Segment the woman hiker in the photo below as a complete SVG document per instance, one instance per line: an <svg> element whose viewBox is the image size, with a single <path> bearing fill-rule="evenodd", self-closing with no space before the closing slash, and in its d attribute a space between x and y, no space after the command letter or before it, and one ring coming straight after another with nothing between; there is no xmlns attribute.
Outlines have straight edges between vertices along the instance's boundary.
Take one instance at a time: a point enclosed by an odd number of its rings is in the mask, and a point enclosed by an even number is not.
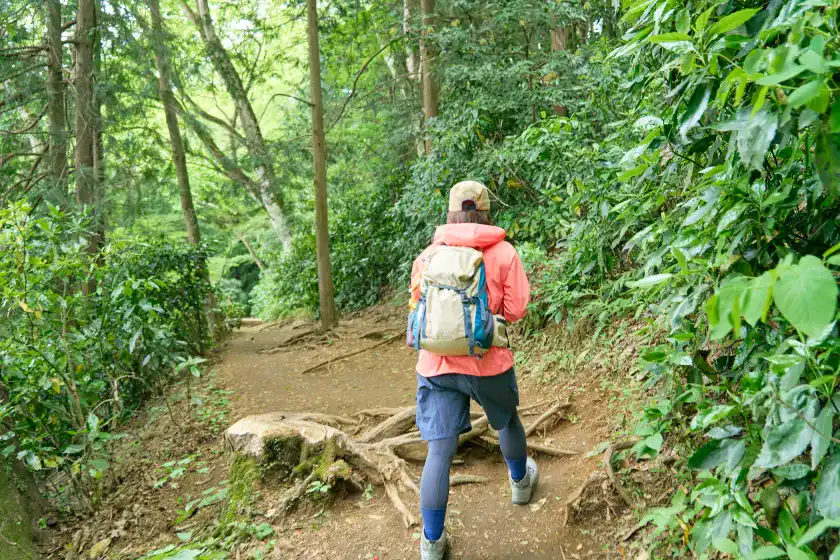
<svg viewBox="0 0 840 560"><path fill-rule="evenodd" d="M523 505L529 502L538 480L537 464L527 454L525 432L517 411L519 400L512 353L507 343L505 325L524 318L530 298L529 283L516 250L506 241L504 229L491 225L489 192L485 186L475 181L465 181L455 185L450 192L447 224L437 228L433 242L414 262L410 289L412 313L409 318L408 343L420 351L416 369L418 382L416 421L423 439L428 441L428 453L420 485L420 503L424 529L421 536L421 560L441 560L448 546L444 523L449 493L450 467L458 446L459 435L470 430L470 399L475 400L484 410L491 426L498 431L501 450L509 469L512 504Z"/></svg>

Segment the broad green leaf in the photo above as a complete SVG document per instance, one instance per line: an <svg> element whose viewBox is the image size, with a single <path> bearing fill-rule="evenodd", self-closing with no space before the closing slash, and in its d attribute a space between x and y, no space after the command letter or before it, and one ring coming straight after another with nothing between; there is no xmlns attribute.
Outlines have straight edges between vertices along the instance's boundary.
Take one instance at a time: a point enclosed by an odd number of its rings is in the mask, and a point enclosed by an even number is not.
<svg viewBox="0 0 840 560"><path fill-rule="evenodd" d="M741 303L741 312L748 324L755 326L759 320L766 320L766 316L772 302L773 290L775 283L775 271L767 271L760 276L751 280L744 291Z"/></svg>
<svg viewBox="0 0 840 560"><path fill-rule="evenodd" d="M695 50L691 37L685 33L664 33L666 34L652 35L647 38L648 42L659 45L669 51L679 54L689 53Z"/></svg>
<svg viewBox="0 0 840 560"><path fill-rule="evenodd" d="M804 66L799 65L793 65L777 73L765 76L755 82L762 86L773 86L778 85L797 76L806 70Z"/></svg>
<svg viewBox="0 0 840 560"><path fill-rule="evenodd" d="M796 546L798 547L802 547L810 543L820 537L827 529L840 527L840 519L823 519L814 525L797 541Z"/></svg>
<svg viewBox="0 0 840 560"><path fill-rule="evenodd" d="M680 120L680 126L679 130L681 135L685 136L687 132L697 125L705 112L708 105L712 87L709 81L699 84L689 100L688 105Z"/></svg>
<svg viewBox="0 0 840 560"><path fill-rule="evenodd" d="M787 551L790 560L811 560L811 557L805 552L796 548L789 547Z"/></svg>
<svg viewBox="0 0 840 560"><path fill-rule="evenodd" d="M831 72L831 67L826 62L823 55L809 49L802 54L799 59L803 66L815 74L823 74Z"/></svg>
<svg viewBox="0 0 840 560"><path fill-rule="evenodd" d="M835 197L840 196L840 134L835 134L830 131L830 126L821 121L816 133L815 152L815 164L821 183L828 193Z"/></svg>
<svg viewBox="0 0 840 560"><path fill-rule="evenodd" d="M735 405L716 405L699 413L692 419L691 426L691 430L704 429L734 415L739 411Z"/></svg>
<svg viewBox="0 0 840 560"><path fill-rule="evenodd" d="M787 480L798 480L808 475L812 471L805 463L794 463L772 469L773 474L782 479Z"/></svg>
<svg viewBox="0 0 840 560"><path fill-rule="evenodd" d="M825 85L825 80L821 78L819 79L813 80L801 86L792 92L788 98L788 106L792 108L800 107L809 103L815 99L822 91Z"/></svg>
<svg viewBox="0 0 840 560"><path fill-rule="evenodd" d="M749 557L750 560L771 560L782 557L786 554L785 551L775 546L763 546L753 552Z"/></svg>
<svg viewBox="0 0 840 560"><path fill-rule="evenodd" d="M810 443L812 436L812 431L800 417L794 417L783 424L773 428L766 434L761 451L755 462L755 467L771 468L786 464L803 453Z"/></svg>
<svg viewBox="0 0 840 560"><path fill-rule="evenodd" d="M642 288L651 287L662 283L670 279L674 275L669 273L665 273L663 274L659 274L648 276L637 281L628 282L626 286L633 288Z"/></svg>
<svg viewBox="0 0 840 560"><path fill-rule="evenodd" d="M658 44L668 42L688 41L692 41L692 38L686 33L664 33L666 34L653 35L648 37L647 41L651 43Z"/></svg>
<svg viewBox="0 0 840 560"><path fill-rule="evenodd" d="M840 518L840 451L835 451L824 464L820 478L816 488L813 500L813 504L817 512L823 517L829 519L833 519Z"/></svg>
<svg viewBox="0 0 840 560"><path fill-rule="evenodd" d="M748 280L743 277L734 277L726 281L712 298L707 302L706 309L709 319L711 339L720 340L733 329L740 319L739 301L746 287Z"/></svg>
<svg viewBox="0 0 840 560"><path fill-rule="evenodd" d="M802 258L799 263L783 271L774 288L774 299L777 306L787 320L800 331L813 338L819 338L834 319L838 295L838 288L833 276L819 258L809 255Z"/></svg>
<svg viewBox="0 0 840 560"><path fill-rule="evenodd" d="M726 212L723 215L718 223L716 234L719 235L733 223L735 222L741 214L748 206L744 203L738 203Z"/></svg>
<svg viewBox="0 0 840 560"><path fill-rule="evenodd" d="M660 451L663 443L663 436L659 433L655 433L645 439L645 445L651 449L656 451Z"/></svg>
<svg viewBox="0 0 840 560"><path fill-rule="evenodd" d="M620 182L625 182L645 172L648 168L650 164L643 164L628 170L619 175L616 179Z"/></svg>
<svg viewBox="0 0 840 560"><path fill-rule="evenodd" d="M744 24L754 16L760 9L744 9L726 16L713 25L708 33L712 36L723 34L737 28Z"/></svg>
<svg viewBox="0 0 840 560"><path fill-rule="evenodd" d="M743 428L732 425L721 427L715 427L710 430L707 434L710 438L717 439L724 439L733 437L743 432Z"/></svg>
<svg viewBox="0 0 840 560"><path fill-rule="evenodd" d="M745 449L745 444L744 440L725 439L721 440L711 440L699 448L689 459L687 464L690 469L699 470L713 469L725 463L729 468L733 468L739 464L744 455Z"/></svg>
<svg viewBox="0 0 840 560"><path fill-rule="evenodd" d="M700 14L695 22L694 29L697 34L702 34L705 30L709 19L712 13L715 9L715 6L712 6Z"/></svg>
<svg viewBox="0 0 840 560"><path fill-rule="evenodd" d="M734 555L738 554L739 550L735 542L727 538L717 538L713 540L713 544L714 548L721 552L728 554Z"/></svg>
<svg viewBox="0 0 840 560"><path fill-rule="evenodd" d="M830 404L824 407L814 423L816 429L813 434L811 444L812 449L811 451L812 469L816 470L819 465L823 460L831 442L829 438L824 436L832 436L834 415L833 406Z"/></svg>
<svg viewBox="0 0 840 560"><path fill-rule="evenodd" d="M670 251L676 260L682 271L687 271L687 263L686 258L683 252L679 248L672 246Z"/></svg>

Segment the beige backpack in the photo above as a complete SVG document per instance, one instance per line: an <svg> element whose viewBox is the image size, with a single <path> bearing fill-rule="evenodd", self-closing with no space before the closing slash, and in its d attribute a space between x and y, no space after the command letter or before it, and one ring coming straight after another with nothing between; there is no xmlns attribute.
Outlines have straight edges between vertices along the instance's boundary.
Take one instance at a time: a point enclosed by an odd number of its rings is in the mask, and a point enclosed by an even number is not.
<svg viewBox="0 0 840 560"><path fill-rule="evenodd" d="M473 248L443 245L438 245L432 250L426 260L420 286L421 295L416 307L408 317L407 344L417 350L422 349L441 356L480 356L494 346L508 346L506 331L506 322L503 317L493 315L489 308L484 265L482 252Z"/></svg>

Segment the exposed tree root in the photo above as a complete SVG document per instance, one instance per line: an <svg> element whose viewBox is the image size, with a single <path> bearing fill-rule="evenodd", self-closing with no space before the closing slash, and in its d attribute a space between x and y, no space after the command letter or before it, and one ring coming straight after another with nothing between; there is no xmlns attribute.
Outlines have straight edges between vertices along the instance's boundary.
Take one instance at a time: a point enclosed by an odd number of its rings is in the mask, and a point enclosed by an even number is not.
<svg viewBox="0 0 840 560"><path fill-rule="evenodd" d="M336 362L342 361L354 356L374 349L381 346L389 343L395 340L401 336L401 334L396 334L368 347L326 360L305 369L299 373L300 375L308 373L329 365Z"/></svg>
<svg viewBox="0 0 840 560"><path fill-rule="evenodd" d="M275 354L283 351L285 348L294 344L313 335L323 334L323 332L318 329L310 329L291 336L278 345L272 348L260 351L259 354L270 355Z"/></svg>
<svg viewBox="0 0 840 560"><path fill-rule="evenodd" d="M556 457L565 457L578 455L578 452L554 447L542 444L535 443L528 441L527 446L528 450L537 452ZM498 437L493 435L487 435L480 438L481 441L492 447L499 447L499 442Z"/></svg>
<svg viewBox="0 0 840 560"><path fill-rule="evenodd" d="M414 424L416 415L416 407L409 407L393 415L358 438L357 441L361 443L369 443L383 439L393 437L402 434Z"/></svg>
<svg viewBox="0 0 840 560"><path fill-rule="evenodd" d="M529 426L525 430L526 437L531 435L545 422L560 411L571 406L570 402L562 403L557 402Z"/></svg>
<svg viewBox="0 0 840 560"><path fill-rule="evenodd" d="M226 431L226 443L235 452L278 465L297 476L297 480L282 499L280 506L285 510L290 509L305 496L306 490L313 481L328 478L346 480L358 486L359 477L384 488L387 496L407 527L416 525L418 520L406 504L404 494L419 496L419 489L406 460L425 460L428 448L414 429L416 407L399 408L376 408L363 410L350 417L311 413L278 413L249 417L241 420ZM493 447L499 445L498 439L493 438L487 415L473 412L472 429L459 437L459 446L471 442ZM528 449L558 457L573 455L577 453L542 445L529 443ZM484 477L459 475L452 478L451 485L488 482ZM374 418L378 422L354 437L340 426L360 426ZM556 403L534 423L538 426L567 405ZM343 464L345 469L338 475L332 475L331 465ZM355 468L353 478L345 470L348 464ZM392 338L381 341L378 345L390 342Z"/></svg>
<svg viewBox="0 0 840 560"><path fill-rule="evenodd" d="M612 485L628 507L633 508L633 501L618 479L611 465L612 457L615 452L631 448L639 442L638 438L617 443L610 446L605 453L604 462L607 474Z"/></svg>
<svg viewBox="0 0 840 560"><path fill-rule="evenodd" d="M600 474L592 476L579 487L568 499L565 504L563 519L560 527L566 527L569 521L571 508L576 507L578 502L581 498L588 487L594 484L601 483L608 479L606 476Z"/></svg>
<svg viewBox="0 0 840 560"><path fill-rule="evenodd" d="M486 477L470 475L456 475L450 478L450 486L456 486L465 484L486 483L489 479Z"/></svg>

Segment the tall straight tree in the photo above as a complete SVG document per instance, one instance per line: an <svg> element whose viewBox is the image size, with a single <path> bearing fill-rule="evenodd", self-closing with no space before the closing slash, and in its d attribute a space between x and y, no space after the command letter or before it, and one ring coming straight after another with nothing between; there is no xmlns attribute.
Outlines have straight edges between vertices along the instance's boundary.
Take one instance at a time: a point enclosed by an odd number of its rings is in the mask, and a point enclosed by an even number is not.
<svg viewBox="0 0 840 560"><path fill-rule="evenodd" d="M433 31L435 7L435 0L420 0L421 21L422 26L420 49L422 72L423 107L426 128L428 127L428 120L439 115L439 87L436 75L434 71L434 60L435 56L434 49L429 40L429 34ZM426 129L425 145L427 155L431 154L431 137Z"/></svg>
<svg viewBox="0 0 840 560"><path fill-rule="evenodd" d="M320 69L320 55L318 29L317 0L307 0L309 64L312 116L312 131L314 166L315 211L316 229L316 253L318 273L321 320L323 330L334 327L338 321L331 270L329 243L328 210L328 198L326 184L326 151Z"/></svg>
<svg viewBox="0 0 840 560"><path fill-rule="evenodd" d="M180 200L188 244L198 245L202 242L198 219L194 206L186 160L186 156L178 118L178 103L172 91L171 75L164 35L163 21L160 11L159 0L147 0L152 22L151 36L158 73L158 89L160 98L164 108L164 113L170 140L171 150L179 188ZM205 311L213 337L217 336L219 319L215 311L216 301L211 290L205 301ZM199 263L201 275L209 282L209 275L206 264L203 260Z"/></svg>
<svg viewBox="0 0 840 560"><path fill-rule="evenodd" d="M63 205L67 197L67 135L65 109L65 86L62 74L62 20L60 0L46 0L47 22L47 67L48 122L49 140L48 146L49 166L49 175L51 184L52 202Z"/></svg>
<svg viewBox="0 0 840 560"><path fill-rule="evenodd" d="M89 209L92 213L94 233L88 238L88 253L95 254L102 243L100 208L97 207L98 195L97 175L94 168L97 121L95 116L93 79L94 65L95 0L78 0L75 43L76 47L76 60L74 82L76 93L76 152L75 156L76 170L76 201L80 207ZM88 293L94 287L90 283L82 288Z"/></svg>
<svg viewBox="0 0 840 560"><path fill-rule="evenodd" d="M170 145L179 189L180 201L185 225L187 240L190 244L197 245L202 241L197 217L194 206L188 172L185 151L178 118L178 104L172 90L168 55L164 41L163 21L160 13L159 0L146 0L150 11L152 27L152 41L155 59L158 70L158 93L164 109L165 119L170 139Z"/></svg>
<svg viewBox="0 0 840 560"><path fill-rule="evenodd" d="M272 225L286 248L291 246L291 237L288 224L289 216L274 169L273 163L258 120L241 77L217 33L215 29L207 0L197 0L197 12L192 9L186 0L180 0L185 12L195 25L204 44L207 55L221 79L236 108L245 136L246 148L255 162L257 172L260 198L263 206L269 215Z"/></svg>

